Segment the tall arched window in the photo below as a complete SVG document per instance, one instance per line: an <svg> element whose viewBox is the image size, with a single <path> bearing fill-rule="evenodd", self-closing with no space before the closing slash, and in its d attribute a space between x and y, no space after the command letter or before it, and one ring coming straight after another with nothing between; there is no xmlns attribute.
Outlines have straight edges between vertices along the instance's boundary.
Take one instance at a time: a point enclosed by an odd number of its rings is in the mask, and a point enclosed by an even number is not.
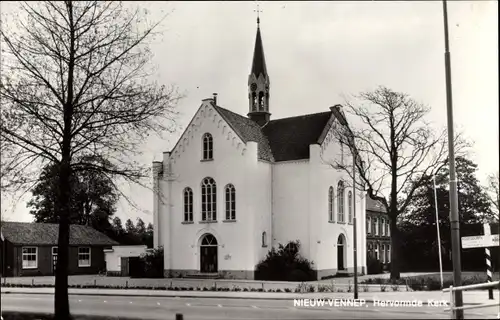
<svg viewBox="0 0 500 320"><path fill-rule="evenodd" d="M371 217L367 217L366 220L366 230L367 234L371 234Z"/></svg>
<svg viewBox="0 0 500 320"><path fill-rule="evenodd" d="M372 223L373 227L372 227L374 235L378 236L379 235L378 224L378 218L374 218Z"/></svg>
<svg viewBox="0 0 500 320"><path fill-rule="evenodd" d="M208 177L203 179L202 184L202 202L202 221L214 221L217 219L216 214L216 184L213 178Z"/></svg>
<svg viewBox="0 0 500 320"><path fill-rule="evenodd" d="M344 190L344 185L343 181L339 181L337 189L337 204L338 210L337 208L338 218L338 222L343 222L345 221L344 212L344 200L345 202L344 196L345 188Z"/></svg>
<svg viewBox="0 0 500 320"><path fill-rule="evenodd" d="M381 246L381 261L382 263L386 263L385 257L386 259L385 250L385 246L383 243Z"/></svg>
<svg viewBox="0 0 500 320"><path fill-rule="evenodd" d="M184 189L184 221L187 222L192 222L193 220L193 193L191 188L188 187Z"/></svg>
<svg viewBox="0 0 500 320"><path fill-rule="evenodd" d="M203 160L212 160L213 158L213 138L211 134L209 133L205 133L203 136Z"/></svg>
<svg viewBox="0 0 500 320"><path fill-rule="evenodd" d="M383 218L381 218L381 235L384 236L385 236L385 219Z"/></svg>
<svg viewBox="0 0 500 320"><path fill-rule="evenodd" d="M352 221L353 217L353 200L352 191L349 191L348 194L348 222L350 223L354 222Z"/></svg>
<svg viewBox="0 0 500 320"><path fill-rule="evenodd" d="M235 188L232 184L228 184L225 188L225 206L226 220L235 220L236 218L235 214L236 210L235 200Z"/></svg>
<svg viewBox="0 0 500 320"><path fill-rule="evenodd" d="M328 193L328 218L331 222L335 220L334 217L334 190L332 186L330 186Z"/></svg>

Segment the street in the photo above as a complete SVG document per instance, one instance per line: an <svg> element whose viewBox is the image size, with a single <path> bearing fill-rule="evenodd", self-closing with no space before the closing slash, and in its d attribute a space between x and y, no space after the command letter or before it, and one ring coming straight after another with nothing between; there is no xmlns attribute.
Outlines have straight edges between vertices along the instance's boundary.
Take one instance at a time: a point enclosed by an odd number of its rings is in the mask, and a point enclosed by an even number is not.
<svg viewBox="0 0 500 320"><path fill-rule="evenodd" d="M433 307L429 306L417 307L386 307L374 306L370 303L361 307L294 307L293 301L281 300L220 299L216 298L168 298L146 297L82 296L70 295L70 305L72 314L111 316L122 318L145 319L159 319L164 320L175 319L175 313L183 314L185 320L222 319L363 319L367 318L382 319L403 319L450 319L450 313L444 311L444 307ZM53 312L53 296L42 294L1 294L1 303L3 311ZM479 319L483 318L495 319L498 312L497 308L466 310L466 319Z"/></svg>

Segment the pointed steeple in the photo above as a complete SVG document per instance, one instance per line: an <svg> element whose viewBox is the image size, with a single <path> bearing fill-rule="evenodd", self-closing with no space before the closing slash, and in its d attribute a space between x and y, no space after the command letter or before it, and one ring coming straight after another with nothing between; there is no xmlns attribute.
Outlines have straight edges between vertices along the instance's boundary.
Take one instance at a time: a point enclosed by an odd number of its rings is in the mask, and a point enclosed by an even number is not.
<svg viewBox="0 0 500 320"><path fill-rule="evenodd" d="M263 74L266 78L267 76L267 71L262 40L260 29L260 20L261 19L257 18L257 30L253 59L251 73L259 77L260 74Z"/></svg>
<svg viewBox="0 0 500 320"><path fill-rule="evenodd" d="M260 19L258 15L257 20L257 30L251 71L248 82L249 96L249 112L248 114L249 118L253 120L262 126L266 124L270 120L269 105L270 80L267 71L260 27Z"/></svg>

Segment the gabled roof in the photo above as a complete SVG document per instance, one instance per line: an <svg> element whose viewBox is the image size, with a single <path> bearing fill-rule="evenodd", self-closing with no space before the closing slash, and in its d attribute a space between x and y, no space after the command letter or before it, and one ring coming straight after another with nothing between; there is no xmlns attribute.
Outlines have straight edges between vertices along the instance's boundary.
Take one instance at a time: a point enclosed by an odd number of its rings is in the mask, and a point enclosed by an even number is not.
<svg viewBox="0 0 500 320"><path fill-rule="evenodd" d="M6 222L2 222L1 231L5 239L14 244L25 245L50 245L57 246L58 242L59 228L59 224L43 223ZM70 245L110 246L114 245L118 245L118 243L102 233L89 226L79 225L70 225Z"/></svg>
<svg viewBox="0 0 500 320"><path fill-rule="evenodd" d="M332 115L332 111L304 115L274 120L269 121L262 129L257 123L248 118L218 106L212 104L225 120L245 142L254 141L258 143L258 149L259 159L270 161L287 161L294 160L309 159L309 145L318 143L318 140Z"/></svg>
<svg viewBox="0 0 500 320"><path fill-rule="evenodd" d="M224 119L232 128L244 141L245 143L249 141L253 141L258 143L258 153L259 159L270 161L274 161L273 155L267 139L263 133L260 127L257 123L250 119L228 110L218 106L213 105L215 109L219 112Z"/></svg>
<svg viewBox="0 0 500 320"><path fill-rule="evenodd" d="M275 161L281 161L309 159L309 145L318 143L318 139L329 120L332 114L331 112L324 112L320 113L310 114L287 118L272 120L261 129L269 142Z"/></svg>
<svg viewBox="0 0 500 320"><path fill-rule="evenodd" d="M370 198L371 197L367 195L366 198L366 210L369 211L379 212L384 213L386 212L385 208L382 203L379 202L381 201L377 201Z"/></svg>

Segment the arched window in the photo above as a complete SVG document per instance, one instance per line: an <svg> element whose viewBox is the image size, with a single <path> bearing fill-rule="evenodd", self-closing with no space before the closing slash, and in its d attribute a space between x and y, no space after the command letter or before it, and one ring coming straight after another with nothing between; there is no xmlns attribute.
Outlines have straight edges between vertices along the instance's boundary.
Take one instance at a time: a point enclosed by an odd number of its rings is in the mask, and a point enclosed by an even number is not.
<svg viewBox="0 0 500 320"><path fill-rule="evenodd" d="M366 228L367 234L371 234L371 217L367 217L366 220Z"/></svg>
<svg viewBox="0 0 500 320"><path fill-rule="evenodd" d="M335 220L334 215L334 191L333 187L330 186L328 193L328 205L329 221L332 222Z"/></svg>
<svg viewBox="0 0 500 320"><path fill-rule="evenodd" d="M381 218L381 235L384 236L385 236L385 219L383 218Z"/></svg>
<svg viewBox="0 0 500 320"><path fill-rule="evenodd" d="M381 246L381 262L384 263L385 263L385 246L383 243Z"/></svg>
<svg viewBox="0 0 500 320"><path fill-rule="evenodd" d="M264 232L262 232L262 247L267 247L267 234L264 230Z"/></svg>
<svg viewBox="0 0 500 320"><path fill-rule="evenodd" d="M236 219L235 212L236 214L235 195L235 188L232 184L228 184L225 188L225 206L226 220L234 220Z"/></svg>
<svg viewBox="0 0 500 320"><path fill-rule="evenodd" d="M201 188L202 198L202 221L216 221L216 184L213 178L208 177L203 179Z"/></svg>
<svg viewBox="0 0 500 320"><path fill-rule="evenodd" d="M348 194L348 222L351 223L353 222L353 200L352 191L349 191Z"/></svg>
<svg viewBox="0 0 500 320"><path fill-rule="evenodd" d="M188 187L184 189L184 221L187 222L192 222L193 220L193 193L191 188Z"/></svg>
<svg viewBox="0 0 500 320"><path fill-rule="evenodd" d="M261 92L259 92L259 111L265 110L264 109L264 94L261 90Z"/></svg>
<svg viewBox="0 0 500 320"><path fill-rule="evenodd" d="M387 252L386 250L387 256L387 260L386 258L387 263L390 263L391 261L390 246L391 245L387 245Z"/></svg>
<svg viewBox="0 0 500 320"><path fill-rule="evenodd" d="M373 220L373 228L372 226L374 234L374 235L378 236L379 235L378 224L378 220L379 219L375 218Z"/></svg>
<svg viewBox="0 0 500 320"><path fill-rule="evenodd" d="M337 206L338 222L343 222L345 221L344 214L344 194L345 188L344 190L344 185L343 181L339 181L337 189Z"/></svg>
<svg viewBox="0 0 500 320"><path fill-rule="evenodd" d="M211 134L209 133L205 133L203 136L203 160L212 160L213 158L213 138Z"/></svg>
<svg viewBox="0 0 500 320"><path fill-rule="evenodd" d="M256 92L253 92L252 95L252 111L258 111L257 97Z"/></svg>
<svg viewBox="0 0 500 320"><path fill-rule="evenodd" d="M389 238L390 236L390 221L388 218L386 226L387 227L386 234Z"/></svg>

